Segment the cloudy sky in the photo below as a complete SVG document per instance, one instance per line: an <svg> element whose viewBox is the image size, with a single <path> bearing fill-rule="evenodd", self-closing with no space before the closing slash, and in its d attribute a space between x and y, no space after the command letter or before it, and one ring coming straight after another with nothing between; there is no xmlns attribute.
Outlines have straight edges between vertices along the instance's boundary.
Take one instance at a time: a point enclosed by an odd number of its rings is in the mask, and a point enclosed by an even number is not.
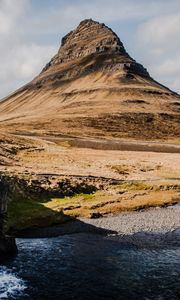
<svg viewBox="0 0 180 300"><path fill-rule="evenodd" d="M43 67L58 50L62 36L77 26L80 21L86 18L92 18L98 21L106 23L110 27L118 34L124 45L131 56L146 67L152 76L154 78L163 84L180 93L180 0L82 0L0 0L0 98L4 97L16 89L30 80L40 72Z"/></svg>

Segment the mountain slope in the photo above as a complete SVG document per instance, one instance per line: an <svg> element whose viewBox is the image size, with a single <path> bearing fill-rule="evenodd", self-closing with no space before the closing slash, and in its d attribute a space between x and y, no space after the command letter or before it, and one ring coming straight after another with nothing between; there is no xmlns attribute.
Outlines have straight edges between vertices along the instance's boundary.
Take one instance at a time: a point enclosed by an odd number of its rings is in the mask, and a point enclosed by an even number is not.
<svg viewBox="0 0 180 300"><path fill-rule="evenodd" d="M122 43L114 32L106 26L90 19L82 21L77 28L64 37L58 52L35 79L5 99L0 104L0 129L9 131L45 133L58 135L62 134L91 136L147 138L168 138L180 136L179 113L180 98L177 94L153 80L145 68L130 57L124 48Z"/></svg>

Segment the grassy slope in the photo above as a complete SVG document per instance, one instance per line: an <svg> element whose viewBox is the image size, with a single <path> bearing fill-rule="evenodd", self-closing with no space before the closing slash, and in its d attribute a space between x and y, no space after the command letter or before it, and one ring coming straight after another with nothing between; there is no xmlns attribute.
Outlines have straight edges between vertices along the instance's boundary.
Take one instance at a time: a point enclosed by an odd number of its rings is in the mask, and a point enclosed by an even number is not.
<svg viewBox="0 0 180 300"><path fill-rule="evenodd" d="M42 227L62 223L73 217L91 217L103 215L109 213L114 213L124 211L131 211L138 210L150 207L163 206L178 202L178 190L172 190L171 187L161 187L149 185L145 185L144 183L139 182L137 183L123 184L111 187L107 190L103 191L98 191L91 194L78 194L71 197L57 198L52 198L47 201L36 201L25 198L21 196L15 195L9 206L9 211L6 226L6 230L9 232L16 232L27 228L36 227Z"/></svg>

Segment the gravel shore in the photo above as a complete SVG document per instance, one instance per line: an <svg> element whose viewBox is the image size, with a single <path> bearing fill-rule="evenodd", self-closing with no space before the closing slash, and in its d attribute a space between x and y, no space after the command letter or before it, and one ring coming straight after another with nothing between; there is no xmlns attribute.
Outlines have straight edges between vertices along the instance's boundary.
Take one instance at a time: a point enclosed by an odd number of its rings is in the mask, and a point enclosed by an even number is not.
<svg viewBox="0 0 180 300"><path fill-rule="evenodd" d="M29 238L41 238L58 236L62 235L83 233L90 234L94 233L103 235L109 239L117 240L123 243L130 243L139 247L172 247L170 246L180 247L180 205L166 208L155 208L134 212L130 212L120 213L116 215L109 215L105 217L94 219L81 218L59 225L43 228L32 229L19 233L18 237Z"/></svg>
<svg viewBox="0 0 180 300"><path fill-rule="evenodd" d="M161 248L180 247L180 205L175 207L163 208L155 208L139 212L123 213L105 218L95 219L94 220L88 219L84 220L87 224L96 226L99 228L104 229L111 230L116 232L116 234L108 234L108 239L116 240L121 243L127 243L138 247L145 248Z"/></svg>
<svg viewBox="0 0 180 300"><path fill-rule="evenodd" d="M95 219L79 219L88 224L93 225L99 228L115 231L118 234L124 234L122 235L133 234L139 232L163 232L172 231L180 227L180 206L176 205L178 206L174 206L166 208L155 208L134 212L128 212L122 213L115 215L109 215L106 217Z"/></svg>

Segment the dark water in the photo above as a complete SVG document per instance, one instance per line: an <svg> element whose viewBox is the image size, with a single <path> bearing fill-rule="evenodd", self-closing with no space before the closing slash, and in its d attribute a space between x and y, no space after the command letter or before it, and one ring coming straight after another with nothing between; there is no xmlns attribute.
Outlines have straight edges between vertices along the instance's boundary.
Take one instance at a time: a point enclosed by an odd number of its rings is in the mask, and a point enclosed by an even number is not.
<svg viewBox="0 0 180 300"><path fill-rule="evenodd" d="M63 236L55 238L41 239L18 239L19 254L15 260L7 262L5 266L0 266L0 299L76 299L80 300L113 299L155 299L159 300L166 299L171 300L176 299L180 299L180 248L150 250L146 249L138 249L129 245L123 245L116 241L112 241L102 236L93 234L75 234L70 236Z"/></svg>

